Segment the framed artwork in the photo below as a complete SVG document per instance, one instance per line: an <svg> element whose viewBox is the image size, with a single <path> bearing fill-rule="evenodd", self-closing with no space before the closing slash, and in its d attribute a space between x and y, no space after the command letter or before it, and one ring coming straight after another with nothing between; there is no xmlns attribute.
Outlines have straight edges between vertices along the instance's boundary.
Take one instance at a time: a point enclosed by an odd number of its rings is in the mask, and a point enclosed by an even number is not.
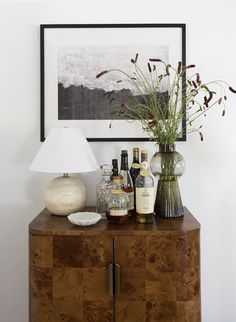
<svg viewBox="0 0 236 322"><path fill-rule="evenodd" d="M113 120L111 113L116 106L109 103L105 93L115 91L125 91L130 89L118 87L122 85L117 83L117 75L110 74L98 79L95 76L104 70L115 68L127 71L133 67L129 61L139 53L139 61L147 64L149 57L157 57L175 66L180 60L185 66L186 62L186 24L65 24L49 24L40 26L41 104L41 142L45 139L50 128L60 126L79 126L89 141L150 141L149 137L142 129L140 122L130 122L117 118ZM181 136L178 140L186 141L185 124L185 119L183 118Z"/></svg>

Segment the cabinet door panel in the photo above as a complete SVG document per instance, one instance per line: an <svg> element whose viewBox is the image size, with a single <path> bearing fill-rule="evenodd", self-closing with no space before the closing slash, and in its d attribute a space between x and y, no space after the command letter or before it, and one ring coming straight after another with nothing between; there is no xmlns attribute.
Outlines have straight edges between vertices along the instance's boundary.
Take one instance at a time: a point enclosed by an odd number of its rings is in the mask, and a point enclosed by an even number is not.
<svg viewBox="0 0 236 322"><path fill-rule="evenodd" d="M71 268L65 267L67 268L55 268L53 271L53 279L52 283L53 287L53 299L56 300L69 301L73 301L82 300L83 298L83 269L81 268Z"/></svg>
<svg viewBox="0 0 236 322"><path fill-rule="evenodd" d="M79 236L54 236L53 239L53 264L54 268L66 267L75 268L83 268L83 237Z"/></svg>
<svg viewBox="0 0 236 322"><path fill-rule="evenodd" d="M121 265L121 269L120 274L121 274L120 281L120 293L118 297L118 300L136 301L145 301L145 269L130 268L122 267Z"/></svg>
<svg viewBox="0 0 236 322"><path fill-rule="evenodd" d="M146 322L146 292L145 288L146 282L146 246L145 242L146 238L142 236L116 236L114 239L114 254L115 262L120 265L120 293L115 298L115 322Z"/></svg>
<svg viewBox="0 0 236 322"><path fill-rule="evenodd" d="M50 237L36 236L30 235L30 318L28 322L113 322L113 300L112 296L108 294L108 265L112 260L112 237L102 236L62 236L58 235Z"/></svg>
<svg viewBox="0 0 236 322"><path fill-rule="evenodd" d="M130 268L145 268L146 262L146 246L145 242L146 238L141 236L116 236L115 239L115 258L116 262L120 264L121 267Z"/></svg>
<svg viewBox="0 0 236 322"><path fill-rule="evenodd" d="M86 268L88 269L83 269L83 296L84 300L102 300L107 301L111 300L111 296L108 293L108 275L107 268Z"/></svg>
<svg viewBox="0 0 236 322"><path fill-rule="evenodd" d="M112 237L108 236L86 236L82 238L83 242L83 267L86 268L102 268L107 267L108 263L111 262L112 258Z"/></svg>
<svg viewBox="0 0 236 322"><path fill-rule="evenodd" d="M116 311L115 317L115 321L118 322L143 322L147 320L145 319L146 313L146 303L143 301L127 301L119 300L117 301L116 302L116 306L115 313Z"/></svg>
<svg viewBox="0 0 236 322"><path fill-rule="evenodd" d="M186 322L200 322L200 277L199 273L200 269L199 254L199 234L192 234L194 235L173 236L115 236L115 262L120 265L120 293L115 298L115 303L116 321L123 322Z"/></svg>
<svg viewBox="0 0 236 322"><path fill-rule="evenodd" d="M113 314L113 301L112 296L108 294L108 265L112 260L112 237L102 236L55 236L53 239L53 303L55 312L60 311L60 316L57 312L57 318L62 317L60 321L83 322L112 322Z"/></svg>
<svg viewBox="0 0 236 322"><path fill-rule="evenodd" d="M113 314L112 301L85 301L84 304L84 318L83 322L113 322Z"/></svg>

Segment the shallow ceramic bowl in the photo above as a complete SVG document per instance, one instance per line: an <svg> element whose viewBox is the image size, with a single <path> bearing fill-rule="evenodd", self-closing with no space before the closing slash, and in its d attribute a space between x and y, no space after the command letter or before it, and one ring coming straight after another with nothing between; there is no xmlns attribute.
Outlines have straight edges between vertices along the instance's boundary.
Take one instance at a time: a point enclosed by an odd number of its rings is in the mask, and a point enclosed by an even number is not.
<svg viewBox="0 0 236 322"><path fill-rule="evenodd" d="M100 214L92 212L76 212L78 213L73 213L68 216L67 217L70 222L75 225L82 226L87 226L92 225L96 223L100 220L102 216Z"/></svg>

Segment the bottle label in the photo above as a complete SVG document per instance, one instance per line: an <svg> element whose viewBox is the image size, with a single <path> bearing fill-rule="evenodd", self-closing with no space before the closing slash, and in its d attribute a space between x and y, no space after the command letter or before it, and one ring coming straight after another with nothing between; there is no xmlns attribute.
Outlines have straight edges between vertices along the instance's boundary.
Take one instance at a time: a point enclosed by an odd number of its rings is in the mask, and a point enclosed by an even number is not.
<svg viewBox="0 0 236 322"><path fill-rule="evenodd" d="M128 210L126 209L110 209L110 216L124 216L128 214Z"/></svg>
<svg viewBox="0 0 236 322"><path fill-rule="evenodd" d="M140 164L138 163L132 163L131 168L138 169L140 169Z"/></svg>
<svg viewBox="0 0 236 322"><path fill-rule="evenodd" d="M140 172L140 175L143 176L148 176L151 174L147 171L149 170L145 170L143 168Z"/></svg>
<svg viewBox="0 0 236 322"><path fill-rule="evenodd" d="M129 200L128 203L128 210L133 210L134 208L134 191L130 192L126 192L127 195Z"/></svg>
<svg viewBox="0 0 236 322"><path fill-rule="evenodd" d="M113 189L111 190L112 194L118 195L119 194L123 194L123 191L120 189Z"/></svg>
<svg viewBox="0 0 236 322"><path fill-rule="evenodd" d="M146 214L153 213L154 209L154 188L152 187L148 188L136 188L136 209L137 213L144 214Z"/></svg>

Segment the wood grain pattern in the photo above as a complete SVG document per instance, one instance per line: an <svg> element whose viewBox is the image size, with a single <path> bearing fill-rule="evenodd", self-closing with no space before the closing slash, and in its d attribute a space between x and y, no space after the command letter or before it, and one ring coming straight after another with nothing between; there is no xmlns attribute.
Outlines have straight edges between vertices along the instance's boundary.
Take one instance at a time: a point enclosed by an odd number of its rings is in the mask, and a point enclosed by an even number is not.
<svg viewBox="0 0 236 322"><path fill-rule="evenodd" d="M31 253L30 260L30 264L35 266L44 268L48 268L52 267L52 241L54 239L50 236L31 236L30 241L30 255Z"/></svg>
<svg viewBox="0 0 236 322"><path fill-rule="evenodd" d="M145 300L145 270L143 269L131 268L122 268L121 271L121 276L120 289L121 287L120 295L117 296L117 301L122 300L126 300L130 301L137 300L135 301Z"/></svg>
<svg viewBox="0 0 236 322"><path fill-rule="evenodd" d="M83 269L79 268L61 268L59 269L54 269L53 272L53 278L52 282L53 288L53 299L55 300L72 301L82 300L83 298Z"/></svg>
<svg viewBox="0 0 236 322"><path fill-rule="evenodd" d="M143 225L131 222L126 225L110 225L104 220L91 227L80 227L72 226L65 217L51 216L45 209L30 225L30 276L29 280L30 292L30 299L29 322L201 322L200 285L200 237L199 233L200 225L190 213L185 208L185 217L181 219L170 220L156 219L153 224ZM113 317L113 298L108 293L108 265L112 260L112 241L113 237L115 242L115 260L120 266L120 294L115 297L115 321Z"/></svg>
<svg viewBox="0 0 236 322"><path fill-rule="evenodd" d="M168 272L175 271L176 269L176 250L175 237L173 236L162 237L154 236L156 237L151 236L153 237L147 237L146 241L147 243L147 247L146 245L147 251L147 266L149 270L153 269L154 272Z"/></svg>
<svg viewBox="0 0 236 322"><path fill-rule="evenodd" d="M131 302L123 301L122 300L117 302L116 307L116 320L114 321L121 322L132 322L130 321L141 322L146 321L146 303L142 301L129 301Z"/></svg>
<svg viewBox="0 0 236 322"><path fill-rule="evenodd" d="M107 302L99 301L85 301L84 304L84 322L113 322L113 318L112 301Z"/></svg>
<svg viewBox="0 0 236 322"><path fill-rule="evenodd" d="M30 224L29 227L30 232L35 235L56 235L77 236L82 235L91 236L89 235L114 236L125 235L131 236L138 235L136 236L165 235L163 236L175 235L192 234L199 230L200 226L198 222L186 208L184 208L184 217L175 219L163 219L155 217L153 223L147 225L136 223L134 219L123 225L119 225L109 224L107 220L101 220L94 225L86 227L75 226L70 223L67 218L53 215L45 208ZM95 211L95 207L87 207L85 211Z"/></svg>
<svg viewBox="0 0 236 322"><path fill-rule="evenodd" d="M177 320L176 314L177 310L177 303L173 301L169 301L171 302L147 302L146 305L146 321L149 322L182 322L182 320ZM193 321L189 321L187 322L191 322Z"/></svg>
<svg viewBox="0 0 236 322"><path fill-rule="evenodd" d="M98 299L105 301L110 301L111 297L108 293L108 273L107 268L88 268L90 269L85 269L83 270L84 274L83 281L83 294L84 300L96 301Z"/></svg>
<svg viewBox="0 0 236 322"><path fill-rule="evenodd" d="M98 236L85 236L87 237L83 237L83 267L91 268L96 267L106 267L111 260L112 258L112 241L111 237L104 236L99 238L96 237Z"/></svg>
<svg viewBox="0 0 236 322"><path fill-rule="evenodd" d="M115 245L117 245L117 247L115 247L115 261L121 265L121 267L132 268L141 268L145 267L146 257L146 252L145 237L135 236L122 236L118 236L116 237L115 238Z"/></svg>
<svg viewBox="0 0 236 322"><path fill-rule="evenodd" d="M104 267L111 261L112 257L111 253L112 251L112 241L111 237L106 236L98 238L95 236L67 236L67 239L63 236L54 236L53 241L53 263L54 267L70 267L79 268L100 267Z"/></svg>
<svg viewBox="0 0 236 322"><path fill-rule="evenodd" d="M58 301L53 301L53 314L54 322L82 322L84 321L83 302L81 301L70 301L60 300ZM43 322L45 321L41 321L39 322Z"/></svg>
<svg viewBox="0 0 236 322"><path fill-rule="evenodd" d="M177 297L177 284L176 277L177 273L175 272L159 272L157 273L153 271L147 270L146 273L146 300L152 302L157 302L176 301Z"/></svg>
<svg viewBox="0 0 236 322"><path fill-rule="evenodd" d="M46 303L41 302L37 299L33 297L30 297L30 301L29 320L31 322L57 322L54 320L53 313L53 307L51 302L50 301L44 302Z"/></svg>
<svg viewBox="0 0 236 322"><path fill-rule="evenodd" d="M61 267L82 268L83 266L83 242L82 237L69 236L65 239L64 236L55 236L53 239L53 266L56 267Z"/></svg>
<svg viewBox="0 0 236 322"><path fill-rule="evenodd" d="M115 237L115 260L121 267L121 293L116 298L116 307L120 308L116 314L116 321L126 321L125 308L129 308L128 312L129 322L136 322L137 315L136 308L132 309L134 301L139 302L143 313L143 302L145 305L145 313L140 314L140 322L152 322L156 321L171 322L193 321L197 322L201 322L200 311L200 272L199 233L188 235L153 236L140 237L134 236L121 236ZM195 310L191 314L191 308Z"/></svg>
<svg viewBox="0 0 236 322"><path fill-rule="evenodd" d="M178 302L177 305L177 311L176 322L180 321L183 322L197 322L201 321L201 317L200 304L198 301L186 301L182 302Z"/></svg>
<svg viewBox="0 0 236 322"><path fill-rule="evenodd" d="M38 300L39 302L44 303L51 302L52 298L52 270L47 268L33 267L31 268L30 283L30 296Z"/></svg>
<svg viewBox="0 0 236 322"><path fill-rule="evenodd" d="M29 322L57 322L66 321L71 322L94 321L112 321L112 301L111 297L108 293L108 277L107 266L112 260L112 238L109 236L101 236L98 238L94 236L46 236L42 236L30 234L30 301ZM101 318L94 317L92 318L93 314L100 314Z"/></svg>

